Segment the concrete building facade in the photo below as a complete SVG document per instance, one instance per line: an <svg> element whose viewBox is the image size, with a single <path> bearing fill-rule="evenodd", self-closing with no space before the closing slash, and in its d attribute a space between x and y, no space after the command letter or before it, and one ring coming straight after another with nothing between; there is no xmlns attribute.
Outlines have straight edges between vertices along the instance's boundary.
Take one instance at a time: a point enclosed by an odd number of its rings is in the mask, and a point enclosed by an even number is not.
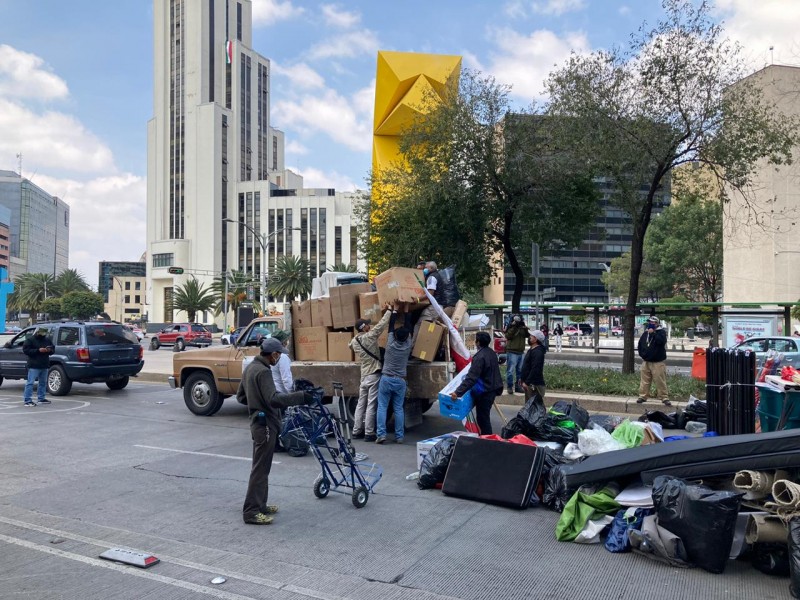
<svg viewBox="0 0 800 600"><path fill-rule="evenodd" d="M7 275L10 271L10 242L11 220L11 210L4 206L0 206L0 268L6 269Z"/></svg>
<svg viewBox="0 0 800 600"><path fill-rule="evenodd" d="M258 239L245 224L259 235L270 234L270 263L283 253L301 253L301 232L279 231L283 227L300 227L307 209L306 251L311 252L311 238L324 232L324 243L317 237L314 241L327 249L328 221L332 239L337 226L347 230L341 240L350 240L348 195L304 193L301 177L284 168L284 133L270 126L270 62L252 49L252 8L250 0L154 0L154 116L148 123L147 214L147 296L151 322L163 322L168 315L164 309L176 286L193 276L207 286L222 273L240 270L257 277L263 273ZM183 267L184 275L169 274L169 267ZM343 261L351 261L349 245ZM316 211L313 233L311 211ZM338 226L335 214L343 215Z"/></svg>

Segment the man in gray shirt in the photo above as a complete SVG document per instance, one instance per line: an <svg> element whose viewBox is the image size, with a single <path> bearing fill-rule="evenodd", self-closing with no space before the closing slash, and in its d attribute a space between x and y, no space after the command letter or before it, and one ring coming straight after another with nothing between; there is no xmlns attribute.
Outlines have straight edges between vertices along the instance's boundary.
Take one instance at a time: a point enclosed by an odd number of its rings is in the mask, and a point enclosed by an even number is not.
<svg viewBox="0 0 800 600"><path fill-rule="evenodd" d="M387 412L390 402L393 407L395 419L395 442L399 444L403 443L404 435L404 402L407 384L406 379L408 359L413 347L413 337L411 333L410 315L404 305L404 325L395 330L395 323L398 312L399 304L395 302L388 325L389 329L387 346L384 357L383 368L378 390L377 431L376 444L383 444L386 440L386 424Z"/></svg>

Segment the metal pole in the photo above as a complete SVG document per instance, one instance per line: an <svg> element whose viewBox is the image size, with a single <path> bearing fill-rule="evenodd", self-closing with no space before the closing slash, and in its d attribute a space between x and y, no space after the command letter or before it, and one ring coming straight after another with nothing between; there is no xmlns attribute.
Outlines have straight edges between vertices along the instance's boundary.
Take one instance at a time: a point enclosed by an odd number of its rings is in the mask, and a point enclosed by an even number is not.
<svg viewBox="0 0 800 600"><path fill-rule="evenodd" d="M263 314L267 315L267 309L266 305L268 300L267 277L268 272L267 265L267 235L262 233L261 239L262 255L261 259L262 263L262 280L261 309Z"/></svg>
<svg viewBox="0 0 800 600"><path fill-rule="evenodd" d="M228 303L228 283L227 271L223 274L224 280L224 292L223 303L224 311L223 334L228 334L228 312L229 308Z"/></svg>

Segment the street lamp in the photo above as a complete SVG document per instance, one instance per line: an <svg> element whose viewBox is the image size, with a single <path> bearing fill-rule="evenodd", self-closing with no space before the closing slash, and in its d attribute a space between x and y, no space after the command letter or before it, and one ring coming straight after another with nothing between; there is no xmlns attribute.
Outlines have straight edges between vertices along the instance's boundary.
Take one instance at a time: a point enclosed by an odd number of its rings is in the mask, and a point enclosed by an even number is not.
<svg viewBox="0 0 800 600"><path fill-rule="evenodd" d="M258 242L261 248L261 256L262 276L265 289L268 285L267 272L267 263L266 259L267 255L268 242L272 239L273 236L281 232L292 230L297 231L303 231L298 227L287 227L276 230L269 234L257 232L253 227L244 222L224 217L223 222L232 223L241 225L251 232ZM269 294L262 289L261 300L261 309L266 313L266 300Z"/></svg>

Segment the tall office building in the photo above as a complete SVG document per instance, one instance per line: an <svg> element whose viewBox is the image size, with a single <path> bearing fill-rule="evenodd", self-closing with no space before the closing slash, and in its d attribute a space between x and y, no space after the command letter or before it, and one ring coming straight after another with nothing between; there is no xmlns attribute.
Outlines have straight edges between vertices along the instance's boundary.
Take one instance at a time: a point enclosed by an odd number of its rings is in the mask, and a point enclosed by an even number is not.
<svg viewBox="0 0 800 600"><path fill-rule="evenodd" d="M10 240L9 273L12 278L23 273L48 273L55 277L68 268L69 240L69 206L61 199L51 195L27 179L12 171L0 171L0 204L10 210Z"/></svg>
<svg viewBox="0 0 800 600"><path fill-rule="evenodd" d="M338 205L348 221L340 224L350 236L349 209L327 193L305 205L309 217L303 220L302 178L284 168L284 134L270 125L270 62L252 49L252 0L154 0L154 116L148 124L147 241L147 295L151 322L166 322L178 316L165 311L175 287L193 275L208 286L219 273L242 270L259 278L268 268L261 264L261 244L257 236L269 235L271 264L281 253L301 255L301 242L319 244L319 233L328 229L314 205L317 200L327 204L331 224ZM170 275L169 267L183 267L184 275ZM280 230L303 226L303 232ZM350 246L342 261L350 262Z"/></svg>

